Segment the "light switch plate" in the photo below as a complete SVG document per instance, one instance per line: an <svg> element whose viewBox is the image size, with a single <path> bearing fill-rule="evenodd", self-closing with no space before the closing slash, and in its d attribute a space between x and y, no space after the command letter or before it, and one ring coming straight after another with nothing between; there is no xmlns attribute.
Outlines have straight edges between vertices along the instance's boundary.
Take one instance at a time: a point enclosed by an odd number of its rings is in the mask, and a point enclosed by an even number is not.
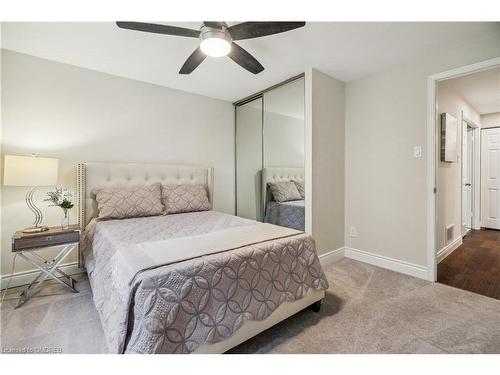
<svg viewBox="0 0 500 375"><path fill-rule="evenodd" d="M413 150L413 154L415 158L419 158L422 157L422 146L414 146Z"/></svg>

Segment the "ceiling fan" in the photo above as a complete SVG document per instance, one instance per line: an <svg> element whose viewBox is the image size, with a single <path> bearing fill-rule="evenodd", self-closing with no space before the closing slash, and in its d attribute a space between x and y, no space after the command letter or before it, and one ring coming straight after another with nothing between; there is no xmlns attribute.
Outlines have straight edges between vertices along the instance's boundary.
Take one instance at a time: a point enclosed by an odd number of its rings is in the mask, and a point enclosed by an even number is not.
<svg viewBox="0 0 500 375"><path fill-rule="evenodd" d="M233 41L262 37L288 31L305 26L305 22L244 22L229 27L225 22L209 22L205 21L199 30L159 24L135 22L116 22L118 27L125 29L162 34L186 37L200 38L200 45L188 58L179 71L180 74L189 74L201 64L207 56L216 57L228 56L235 62L245 69L254 74L262 72L264 68L251 54Z"/></svg>

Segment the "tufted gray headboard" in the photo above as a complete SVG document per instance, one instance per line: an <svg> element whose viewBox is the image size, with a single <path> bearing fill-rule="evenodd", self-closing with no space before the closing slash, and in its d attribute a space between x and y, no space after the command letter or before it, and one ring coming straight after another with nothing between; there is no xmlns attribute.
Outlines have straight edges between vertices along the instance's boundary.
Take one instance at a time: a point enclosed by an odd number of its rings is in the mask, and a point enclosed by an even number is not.
<svg viewBox="0 0 500 375"><path fill-rule="evenodd" d="M94 162L90 163L82 163L78 164L77 180L79 213L78 222L83 230L91 220L93 218L97 216L97 204L91 193L93 189L105 187L111 188L140 186L159 182L163 184L202 184L207 186L209 196L210 204L213 205L213 168L160 164L124 163L103 163Z"/></svg>
<svg viewBox="0 0 500 375"><path fill-rule="evenodd" d="M304 181L304 168L278 167L271 167L267 168L264 168L262 174L262 196L264 200L264 214L266 207L267 203L271 198L271 196L268 188L268 184L270 183L295 180L298 181Z"/></svg>

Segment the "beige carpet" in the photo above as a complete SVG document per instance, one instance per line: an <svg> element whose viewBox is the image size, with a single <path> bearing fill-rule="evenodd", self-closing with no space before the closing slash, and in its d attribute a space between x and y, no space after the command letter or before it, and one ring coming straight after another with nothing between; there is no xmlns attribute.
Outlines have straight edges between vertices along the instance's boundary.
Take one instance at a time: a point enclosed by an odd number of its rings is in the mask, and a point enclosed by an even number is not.
<svg viewBox="0 0 500 375"><path fill-rule="evenodd" d="M500 301L443 285L431 283L348 259L344 259L324 267L331 285L321 312L316 314L310 310L305 310L233 349L232 353L474 353L500 353ZM67 353L99 353L106 352L101 326L92 302L88 281L83 277L78 284L79 294L64 291L58 284L50 284L44 287L40 293L20 309L14 310L16 290L10 291L1 309L0 345L3 353L18 348L48 348L53 351Z"/></svg>

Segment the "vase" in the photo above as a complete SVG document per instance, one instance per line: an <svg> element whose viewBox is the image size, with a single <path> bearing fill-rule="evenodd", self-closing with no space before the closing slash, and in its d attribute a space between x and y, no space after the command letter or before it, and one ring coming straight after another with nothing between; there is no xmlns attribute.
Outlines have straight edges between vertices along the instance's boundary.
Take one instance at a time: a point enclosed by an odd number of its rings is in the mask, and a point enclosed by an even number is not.
<svg viewBox="0 0 500 375"><path fill-rule="evenodd" d="M67 210L64 210L64 215L61 221L61 225L62 229L68 229L69 227L69 214Z"/></svg>

